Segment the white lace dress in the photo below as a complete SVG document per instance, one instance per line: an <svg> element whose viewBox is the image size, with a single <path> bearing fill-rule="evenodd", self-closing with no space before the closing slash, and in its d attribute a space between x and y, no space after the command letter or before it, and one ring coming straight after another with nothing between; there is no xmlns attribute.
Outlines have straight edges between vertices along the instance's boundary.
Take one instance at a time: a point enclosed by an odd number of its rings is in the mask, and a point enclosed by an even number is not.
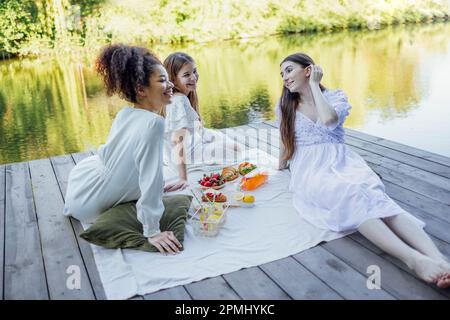
<svg viewBox="0 0 450 320"><path fill-rule="evenodd" d="M383 183L360 156L344 144L344 134L343 124L351 108L343 91L339 90L326 90L322 93L328 101L336 110L339 120L335 128L328 128L318 121L316 123L297 110L296 114L295 133L296 149L293 157L290 161L290 168L291 174L290 189L293 193L293 205L303 218L319 228L328 229L338 232L351 231L356 229L364 222L372 218L380 218L407 213L387 195ZM276 110L278 125L281 118L281 111L277 105Z"/></svg>
<svg viewBox="0 0 450 320"><path fill-rule="evenodd" d="M192 169L196 167L200 168L206 165L217 165L221 164L225 165L235 162L235 156L226 150L231 143L223 133L217 130L204 128L196 111L193 109L187 96L183 95L174 95L171 104L166 106L164 146L164 162L174 174L178 173L177 162L177 154L181 151L172 145L172 141L174 133L182 128L187 130L186 140L184 142L184 146L186 153L186 162L188 169Z"/></svg>

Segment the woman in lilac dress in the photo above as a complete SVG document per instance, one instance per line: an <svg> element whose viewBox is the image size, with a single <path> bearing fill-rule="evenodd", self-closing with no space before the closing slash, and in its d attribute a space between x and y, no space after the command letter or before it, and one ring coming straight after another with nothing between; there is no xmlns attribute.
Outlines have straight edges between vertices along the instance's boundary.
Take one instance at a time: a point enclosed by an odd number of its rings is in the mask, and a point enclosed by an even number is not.
<svg viewBox="0 0 450 320"><path fill-rule="evenodd" d="M289 163L291 174L290 188L293 193L294 206L302 217L317 227L340 232L358 231L377 246L406 263L419 277L429 283L433 283L442 288L450 287L450 265L447 258L438 250L432 241L415 219L394 202L385 192L384 184L359 155L344 144L344 133L343 124L351 108L343 91L339 90L328 90L320 84L323 72L307 54L298 53L286 57L281 64L281 74L283 81L282 95L276 108L276 112L281 134L281 146L280 169L285 168Z"/></svg>

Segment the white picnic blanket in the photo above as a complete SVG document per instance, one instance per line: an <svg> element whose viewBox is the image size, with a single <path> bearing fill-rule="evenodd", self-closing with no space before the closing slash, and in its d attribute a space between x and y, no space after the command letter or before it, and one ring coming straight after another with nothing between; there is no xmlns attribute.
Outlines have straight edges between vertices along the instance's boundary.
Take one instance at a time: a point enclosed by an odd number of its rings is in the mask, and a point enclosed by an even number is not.
<svg viewBox="0 0 450 320"><path fill-rule="evenodd" d="M256 197L255 207L251 208L228 208L226 222L216 237L206 237L196 236L190 223L186 226L184 250L181 254L165 256L158 253L150 253L133 250L111 250L92 245L96 264L108 299L126 299L138 294L143 295L167 288L191 283L200 280L263 264L295 254L312 247L323 241L328 241L342 237L344 234L316 228L301 218L292 205L292 196L288 189L290 174L288 170L281 171L270 170L269 182L251 193ZM191 186L196 187L197 181L204 171L214 170L208 167L200 171L192 167L189 174ZM231 184L221 190L226 194L233 194L235 186ZM266 166L269 162L254 158L257 165L263 162ZM180 192L190 194L189 189Z"/></svg>

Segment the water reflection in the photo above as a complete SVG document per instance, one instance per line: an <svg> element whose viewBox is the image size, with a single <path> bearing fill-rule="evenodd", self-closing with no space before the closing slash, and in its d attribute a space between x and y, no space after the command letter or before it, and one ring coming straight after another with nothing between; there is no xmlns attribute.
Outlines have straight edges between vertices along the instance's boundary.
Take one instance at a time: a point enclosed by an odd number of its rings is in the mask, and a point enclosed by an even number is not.
<svg viewBox="0 0 450 320"><path fill-rule="evenodd" d="M243 41L221 42L204 45L191 45L174 48L163 47L153 48L162 59L173 50L185 50L196 59L200 75L199 92L202 116L207 126L217 128L231 127L274 117L273 107L281 92L281 79L279 75L279 63L286 55L298 51L304 51L311 55L324 69L323 83L330 88L342 88L348 95L354 109L345 125L362 130L370 128L370 132L382 129L394 120L406 119L416 110L424 108L424 103L433 92L430 82L438 68L431 69L428 64L436 58L448 63L450 56L449 24L434 25L399 27L377 31L341 32L335 34L257 38ZM104 142L114 116L126 103L117 98L106 98L101 81L92 71L92 62L95 56L94 52L84 55L70 55L56 59L4 61L0 63L0 164L41 158L89 149ZM407 139L398 131L387 138L414 145L414 137ZM442 143L433 151L450 156L450 146ZM445 127L433 128L430 122L430 132L439 131L441 136L449 135ZM449 99L444 97L442 108L449 108ZM423 143L417 147L427 148ZM439 111L434 116L440 117Z"/></svg>

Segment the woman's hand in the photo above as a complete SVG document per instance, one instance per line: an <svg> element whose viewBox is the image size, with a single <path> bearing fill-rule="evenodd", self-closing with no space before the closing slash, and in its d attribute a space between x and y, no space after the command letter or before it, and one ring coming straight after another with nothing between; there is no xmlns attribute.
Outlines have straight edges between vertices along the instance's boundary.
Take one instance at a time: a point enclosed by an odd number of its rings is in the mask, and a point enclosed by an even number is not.
<svg viewBox="0 0 450 320"><path fill-rule="evenodd" d="M283 170L287 168L288 168L288 162L285 160L279 160L279 161L278 165L277 170Z"/></svg>
<svg viewBox="0 0 450 320"><path fill-rule="evenodd" d="M188 182L184 179L180 179L180 180L174 183L169 184L164 187L164 192L170 192L178 190L182 190L184 189L188 186Z"/></svg>
<svg viewBox="0 0 450 320"><path fill-rule="evenodd" d="M321 81L323 76L323 72L321 67L318 65L311 65L307 67L310 68L311 72L309 78L309 84L312 85L319 85Z"/></svg>
<svg viewBox="0 0 450 320"><path fill-rule="evenodd" d="M172 254L179 253L182 246L180 242L178 241L173 232L169 231L165 231L158 234L150 238L148 238L149 243L156 247L160 252L161 253L165 255L168 253Z"/></svg>

